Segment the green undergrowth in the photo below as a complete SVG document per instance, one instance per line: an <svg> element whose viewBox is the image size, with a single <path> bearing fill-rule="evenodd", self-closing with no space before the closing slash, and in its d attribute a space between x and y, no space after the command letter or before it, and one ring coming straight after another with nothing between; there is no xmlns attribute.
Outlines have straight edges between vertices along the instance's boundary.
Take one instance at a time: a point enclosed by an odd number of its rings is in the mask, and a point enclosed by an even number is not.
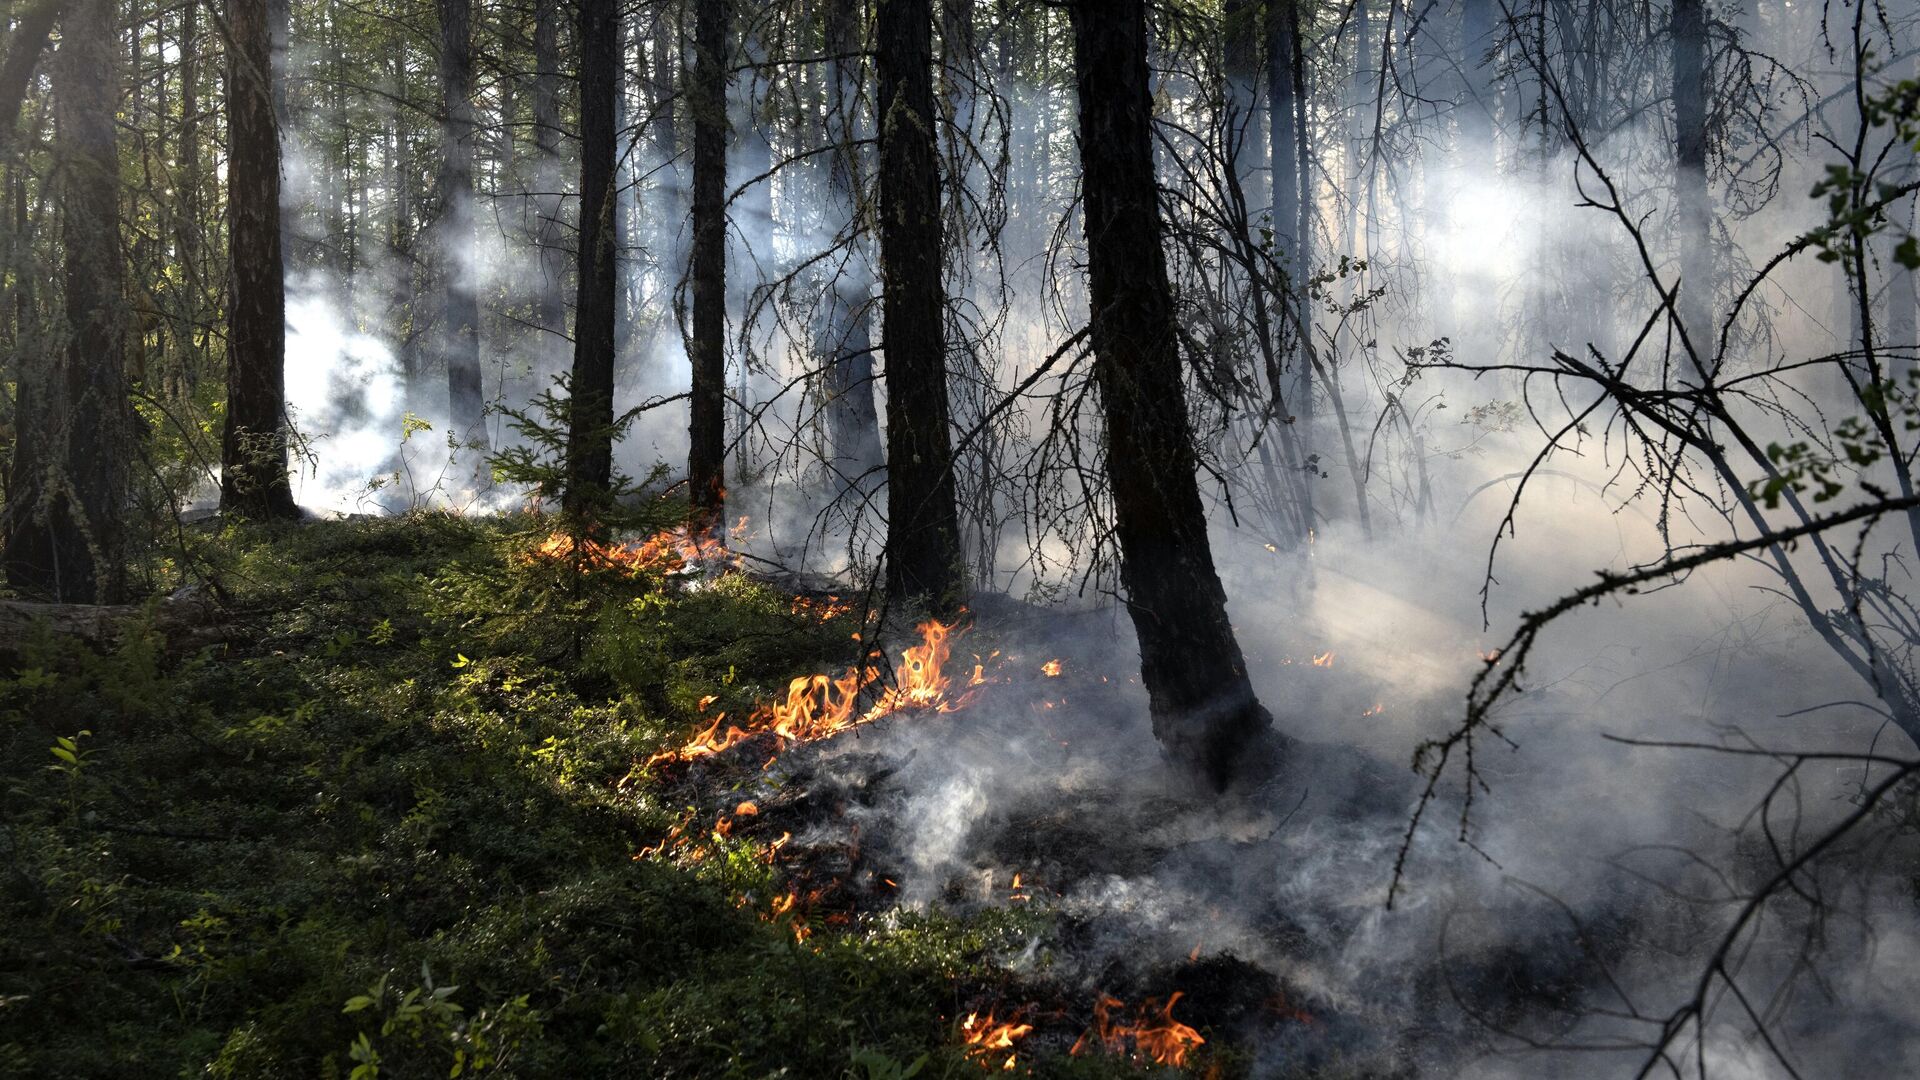
<svg viewBox="0 0 1920 1080"><path fill-rule="evenodd" d="M686 732L706 694L737 710L800 672L843 661L849 628L790 615L790 598L741 576L701 586L526 557L547 526L528 515L486 521L422 514L220 534L195 553L226 590L225 643L185 653L138 626L105 652L45 636L6 659L0 684L0 1075L37 1077L836 1076L978 1075L953 1045L958 988L992 981L992 959L1018 946L1023 927L1011 917L896 916L804 942L737 903L750 860L691 870L635 854L659 839L681 812L629 779L636 762ZM1063 1059L1047 1069L1097 1076L1112 1066Z"/></svg>

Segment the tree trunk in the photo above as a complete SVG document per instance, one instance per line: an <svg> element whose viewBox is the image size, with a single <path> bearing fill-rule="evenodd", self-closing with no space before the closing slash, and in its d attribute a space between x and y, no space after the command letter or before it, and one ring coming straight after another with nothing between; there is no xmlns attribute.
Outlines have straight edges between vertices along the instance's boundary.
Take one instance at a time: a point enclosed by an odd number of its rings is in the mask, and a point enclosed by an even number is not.
<svg viewBox="0 0 1920 1080"><path fill-rule="evenodd" d="M584 0L579 4L581 161L578 288L570 401L566 510L586 520L609 504L612 473L613 405L617 290L614 180L616 152L615 101L619 60L620 21L618 0Z"/></svg>
<svg viewBox="0 0 1920 1080"><path fill-rule="evenodd" d="M1270 718L1255 697L1225 609L1225 595L1213 564L1199 490L1159 218L1151 139L1152 103L1146 53L1147 0L1116 0L1096 6L1084 0L1073 8L1094 372L1105 411L1107 464L1127 607L1137 632L1155 732L1170 756L1220 790L1253 775L1272 739Z"/></svg>
<svg viewBox="0 0 1920 1080"><path fill-rule="evenodd" d="M1898 384L1905 385L1914 367L1913 350L1920 345L1920 297L1916 297L1916 275L1888 250L1882 260L1888 271L1886 290L1886 341L1897 358L1892 362L1890 375ZM1893 225L1885 237L1888 247L1894 247L1916 231L1916 197L1910 193L1887 209ZM1888 181L1897 185L1911 183L1920 173L1920 155L1910 143L1892 148ZM1909 77L1920 76L1920 58L1916 58L1910 68Z"/></svg>
<svg viewBox="0 0 1920 1080"><path fill-rule="evenodd" d="M560 155L560 111L559 4L541 3L535 5L534 53L536 70L533 97L533 116L536 157L534 180L537 188L535 237L539 253L541 278L536 299L535 321L541 336L541 355L558 358L564 348L566 332L563 290L567 269L561 226L562 178Z"/></svg>
<svg viewBox="0 0 1920 1080"><path fill-rule="evenodd" d="M726 182L727 96L726 41L730 20L730 0L699 0L696 13L694 67L687 96L694 124L691 285L693 313L688 351L692 369L688 471L692 504L709 525L717 525L724 509L725 462Z"/></svg>
<svg viewBox="0 0 1920 1080"><path fill-rule="evenodd" d="M1259 11L1257 0L1226 0L1223 18L1224 45L1223 64L1225 79L1228 129L1224 133L1226 146L1230 148L1243 196L1247 200L1250 220L1258 205L1253 187L1261 171L1256 158L1260 144L1254 119L1258 90L1258 55L1256 47Z"/></svg>
<svg viewBox="0 0 1920 1080"><path fill-rule="evenodd" d="M473 69L471 33L471 0L437 0L441 31L439 74L442 93L442 135L441 210L437 233L443 294L439 342L448 380L448 423L453 436L483 460L487 447L479 347L479 317L473 198L473 172L475 123L472 99ZM483 470L476 460L476 477Z"/></svg>
<svg viewBox="0 0 1920 1080"><path fill-rule="evenodd" d="M63 290L68 333L64 350L41 362L21 358L15 417L19 429L5 509L5 570L9 583L23 592L74 602L112 603L124 592L124 528L121 518L131 446L119 222L119 162L114 125L119 95L116 0L72 0L62 19L62 46L53 68L64 256Z"/></svg>
<svg viewBox="0 0 1920 1080"><path fill-rule="evenodd" d="M278 130L284 133L292 129L292 120L287 89L287 57L291 32L291 0L265 0L269 55L269 70L273 73L270 91L272 109Z"/></svg>
<svg viewBox="0 0 1920 1080"><path fill-rule="evenodd" d="M1275 255L1288 276L1281 286L1281 304L1287 315L1281 322L1282 353L1291 365L1294 384L1288 391L1290 403L1300 418L1310 420L1314 411L1311 366L1307 361L1305 282L1308 271L1304 256L1308 215L1305 132L1299 120L1302 97L1297 0L1272 0L1266 8L1270 141Z"/></svg>
<svg viewBox="0 0 1920 1080"><path fill-rule="evenodd" d="M285 313L279 128L275 117L268 13L264 0L230 0L228 18L233 40L229 53L227 104L231 151L228 171L233 295L229 303L228 400L222 458L222 511L254 517L289 518L298 516L288 478L285 403Z"/></svg>
<svg viewBox="0 0 1920 1080"><path fill-rule="evenodd" d="M859 236L857 217L861 181L856 147L861 35L859 0L830 0L826 15L826 48L830 58L827 85L827 135L836 148L830 162L829 185L835 211L843 214L850 239L845 266L831 282L816 348L825 369L826 416L834 470L841 484L854 483L881 464L880 437L873 382L873 360L867 313L872 299L872 279L867 246Z"/></svg>
<svg viewBox="0 0 1920 1080"><path fill-rule="evenodd" d="M18 126L19 111L40 58L46 48L52 28L67 8L70 0L40 0L19 14L8 37L4 61L0 61L0 148L10 143Z"/></svg>
<svg viewBox="0 0 1920 1080"><path fill-rule="evenodd" d="M1461 99L1458 105L1458 133L1462 149L1490 171L1494 164L1494 119L1499 100L1492 90L1492 64L1487 55L1496 43L1495 24L1496 0L1462 0L1461 9L1462 54L1459 59L1462 81Z"/></svg>
<svg viewBox="0 0 1920 1080"><path fill-rule="evenodd" d="M1674 0L1671 26L1675 131L1677 224L1680 280L1677 310L1686 333L1701 362L1710 364L1714 347L1712 313L1713 275L1711 244L1712 205L1706 178L1706 67L1707 25L1704 0Z"/></svg>
<svg viewBox="0 0 1920 1080"><path fill-rule="evenodd" d="M940 185L934 127L931 0L886 0L878 6L875 32L880 156L879 205L884 304L882 334L887 380L888 499L887 586L895 596L925 599L936 611L958 604L963 586L952 456L947 380Z"/></svg>
<svg viewBox="0 0 1920 1080"><path fill-rule="evenodd" d="M655 115L654 144L659 164L656 186L654 257L659 270L656 290L662 294L672 291L687 268L686 234L688 216L688 195L679 159L679 126L676 115L678 72L683 58L679 28L671 11L662 11L656 21L651 64Z"/></svg>

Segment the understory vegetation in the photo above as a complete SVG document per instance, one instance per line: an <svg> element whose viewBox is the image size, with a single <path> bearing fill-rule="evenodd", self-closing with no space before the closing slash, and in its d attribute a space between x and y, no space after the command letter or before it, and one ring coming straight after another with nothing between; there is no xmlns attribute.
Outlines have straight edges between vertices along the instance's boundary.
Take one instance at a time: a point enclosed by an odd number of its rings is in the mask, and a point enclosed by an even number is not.
<svg viewBox="0 0 1920 1080"><path fill-rule="evenodd" d="M942 1076L978 1072L955 1036L962 996L996 978L996 959L1022 946L1040 914L994 911L966 918L896 912L800 939L767 909L770 869L751 845L716 838L715 857L683 866L655 853L682 809L662 802L635 767L692 725L702 697L740 709L804 670L845 659L849 622L793 614L790 597L741 573L698 583L527 557L547 529L531 514L485 520L421 514L268 528L231 526L194 544L228 599L218 642L183 652L138 619L105 651L49 633L28 644L0 688L0 920L18 931L0 935L0 1076L77 1076ZM1111 1075L1123 1062L1057 1057L1038 1074Z"/></svg>

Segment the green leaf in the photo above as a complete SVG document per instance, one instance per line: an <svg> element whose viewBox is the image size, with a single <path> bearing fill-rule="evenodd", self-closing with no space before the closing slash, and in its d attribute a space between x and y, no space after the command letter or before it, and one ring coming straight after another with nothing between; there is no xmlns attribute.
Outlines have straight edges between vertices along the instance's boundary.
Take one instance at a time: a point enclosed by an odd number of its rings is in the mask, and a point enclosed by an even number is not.
<svg viewBox="0 0 1920 1080"><path fill-rule="evenodd" d="M1920 239L1912 235L1908 235L1897 245L1893 253L1893 258L1904 268L1910 270L1920 269Z"/></svg>

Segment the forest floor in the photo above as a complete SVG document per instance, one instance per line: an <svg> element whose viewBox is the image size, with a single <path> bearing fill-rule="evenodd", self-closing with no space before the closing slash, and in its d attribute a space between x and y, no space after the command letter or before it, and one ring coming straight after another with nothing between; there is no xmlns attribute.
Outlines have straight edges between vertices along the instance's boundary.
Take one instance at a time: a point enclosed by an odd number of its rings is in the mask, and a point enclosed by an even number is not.
<svg viewBox="0 0 1920 1080"><path fill-rule="evenodd" d="M1191 992L1175 1024L1172 1004L1077 997L1031 973L1036 947L1076 932L1072 921L1009 884L990 884L988 903L895 903L888 869L825 842L793 841L881 776L797 765L775 784L762 762L788 745L764 733L714 755L675 753L718 712L747 717L801 674L842 671L860 623L838 605L785 592L752 576L546 557L547 522L528 514L485 520L422 514L222 532L196 542L194 556L222 589L220 644L184 650L137 621L108 649L44 633L0 665L0 1037L0 1076L501 1076L954 1077L1007 1069L1038 1076L1243 1075L1248 1059L1207 1020L1272 987L1239 987L1209 1013L1207 987L1259 980L1228 958L1197 959L1174 980Z"/></svg>

